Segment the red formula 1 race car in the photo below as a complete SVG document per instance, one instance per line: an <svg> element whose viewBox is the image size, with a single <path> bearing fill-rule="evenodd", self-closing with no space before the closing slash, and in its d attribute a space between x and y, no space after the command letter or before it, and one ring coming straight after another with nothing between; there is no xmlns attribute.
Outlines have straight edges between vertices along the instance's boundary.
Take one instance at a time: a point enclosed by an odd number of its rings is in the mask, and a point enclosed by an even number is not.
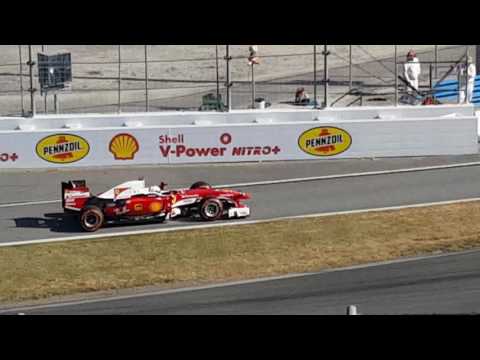
<svg viewBox="0 0 480 360"><path fill-rule="evenodd" d="M95 232L107 223L160 222L181 217L189 217L196 218L206 221L212 221L221 219L244 218L250 216L250 209L239 201L250 199L250 195L245 193L222 189L215 189L205 182L197 182L188 189L170 190L164 190L166 183L158 186L145 187L145 180L130 181L119 185L101 194L94 196L90 193L85 180L62 182L62 207L66 213L78 214L81 227L88 232Z"/></svg>

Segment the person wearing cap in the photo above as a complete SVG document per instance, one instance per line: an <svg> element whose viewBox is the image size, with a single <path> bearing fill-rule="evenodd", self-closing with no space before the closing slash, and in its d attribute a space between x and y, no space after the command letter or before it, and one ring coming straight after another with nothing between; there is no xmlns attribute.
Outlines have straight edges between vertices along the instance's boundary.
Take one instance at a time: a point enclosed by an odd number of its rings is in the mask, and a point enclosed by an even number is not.
<svg viewBox="0 0 480 360"><path fill-rule="evenodd" d="M476 66L471 56L468 56L467 60L467 64L463 63L464 64L459 65L458 69L459 83L459 102L462 103L466 102L468 103L472 103L474 92L476 73ZM465 88L467 88L467 93L465 96Z"/></svg>
<svg viewBox="0 0 480 360"><path fill-rule="evenodd" d="M257 55L258 51L258 47L257 45L253 45L249 47L249 52L250 54L248 58L248 62L249 66L261 64Z"/></svg>
<svg viewBox="0 0 480 360"><path fill-rule="evenodd" d="M421 67L420 62L415 51L414 50L410 50L407 55L407 61L404 65L404 77L412 88L407 88L407 93L411 95L416 96L416 94L413 88L418 91L419 89L419 79L421 72Z"/></svg>

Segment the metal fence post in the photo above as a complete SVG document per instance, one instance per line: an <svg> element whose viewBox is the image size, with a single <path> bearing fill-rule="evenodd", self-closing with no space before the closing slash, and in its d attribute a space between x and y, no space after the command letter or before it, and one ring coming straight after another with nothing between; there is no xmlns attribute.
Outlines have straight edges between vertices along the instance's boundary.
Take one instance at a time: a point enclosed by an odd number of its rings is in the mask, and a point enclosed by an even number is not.
<svg viewBox="0 0 480 360"><path fill-rule="evenodd" d="M433 89L433 66L431 63L429 66L429 86L431 92Z"/></svg>
<svg viewBox="0 0 480 360"><path fill-rule="evenodd" d="M19 47L19 63L20 83L20 87L21 107L21 116L23 117L25 116L24 105L23 83L23 72L22 53L22 48L20 44Z"/></svg>
<svg viewBox="0 0 480 360"><path fill-rule="evenodd" d="M255 65L252 61L251 69L252 69L251 73L252 77L252 109L255 109L255 95L256 91L255 86L255 82L254 69Z"/></svg>
<svg viewBox="0 0 480 360"><path fill-rule="evenodd" d="M328 45L324 45L324 49L323 53L324 57L324 102L323 107L326 108L328 107L328 85L329 81L328 76L328 56L329 54L328 49Z"/></svg>
<svg viewBox="0 0 480 360"><path fill-rule="evenodd" d="M395 68L395 106L398 106L398 62L397 64L398 58L398 45L395 45L394 55L395 59L394 58Z"/></svg>
<svg viewBox="0 0 480 360"><path fill-rule="evenodd" d="M229 45L226 45L226 54L225 58L226 62L226 77L227 97L227 103L228 111L230 112L232 107L231 94L230 70L230 61L231 61Z"/></svg>
<svg viewBox="0 0 480 360"><path fill-rule="evenodd" d="M118 113L122 112L121 111L121 45L118 45Z"/></svg>
<svg viewBox="0 0 480 360"><path fill-rule="evenodd" d="M349 45L349 90L352 90L353 84L353 80L352 63L352 45Z"/></svg>
<svg viewBox="0 0 480 360"><path fill-rule="evenodd" d="M54 110L55 114L59 114L60 110L59 105L57 93L55 91L54 96Z"/></svg>
<svg viewBox="0 0 480 360"><path fill-rule="evenodd" d="M28 63L29 67L30 87L29 92L30 90L31 110L31 116L35 118L36 113L35 98L34 96L35 90L33 87L33 67L35 64L32 60L32 45L29 45L29 59Z"/></svg>
<svg viewBox="0 0 480 360"><path fill-rule="evenodd" d="M219 103L220 99L220 93L219 74L219 60L218 49L218 45L215 45L216 57L216 85L217 99L217 103ZM219 106L217 106L217 111L219 108Z"/></svg>
<svg viewBox="0 0 480 360"><path fill-rule="evenodd" d="M149 92L148 85L149 76L148 73L148 45L145 45L145 49L144 47L145 53L145 104L146 112L149 112L149 95L148 90Z"/></svg>
<svg viewBox="0 0 480 360"><path fill-rule="evenodd" d="M46 115L48 112L47 100L47 96L48 92L46 90L44 94L43 93L44 101L44 111ZM46 50L46 49L45 45L41 45L41 50L43 54Z"/></svg>
<svg viewBox="0 0 480 360"><path fill-rule="evenodd" d="M434 59L435 63L435 79L438 79L438 45L435 45L435 61Z"/></svg>
<svg viewBox="0 0 480 360"><path fill-rule="evenodd" d="M314 53L314 109L317 109L317 54L316 45L313 45Z"/></svg>
<svg viewBox="0 0 480 360"><path fill-rule="evenodd" d="M465 96L464 103L468 103L468 76L469 58L468 60L469 55L468 46L467 47L467 51L465 72L464 77L465 75Z"/></svg>

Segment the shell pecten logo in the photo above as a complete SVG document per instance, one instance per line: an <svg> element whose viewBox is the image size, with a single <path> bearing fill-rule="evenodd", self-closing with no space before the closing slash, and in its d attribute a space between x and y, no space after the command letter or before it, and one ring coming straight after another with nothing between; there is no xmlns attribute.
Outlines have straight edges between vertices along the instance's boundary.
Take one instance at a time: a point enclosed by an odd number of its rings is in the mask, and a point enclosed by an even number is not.
<svg viewBox="0 0 480 360"><path fill-rule="evenodd" d="M139 150L139 144L136 138L129 134L123 133L117 135L113 137L109 145L109 150L114 156L116 160L133 160L136 154Z"/></svg>
<svg viewBox="0 0 480 360"><path fill-rule="evenodd" d="M71 134L54 134L56 135L51 135L44 138L39 141L36 146L36 154L42 159L49 162L59 164L67 164L76 162L86 157L90 150L89 143L83 138L79 136Z"/></svg>
<svg viewBox="0 0 480 360"><path fill-rule="evenodd" d="M334 127L320 127L312 129L306 131L299 137L298 144L301 150L310 155L321 157L326 157L338 155L348 150L352 143L352 137L348 132L342 129Z"/></svg>

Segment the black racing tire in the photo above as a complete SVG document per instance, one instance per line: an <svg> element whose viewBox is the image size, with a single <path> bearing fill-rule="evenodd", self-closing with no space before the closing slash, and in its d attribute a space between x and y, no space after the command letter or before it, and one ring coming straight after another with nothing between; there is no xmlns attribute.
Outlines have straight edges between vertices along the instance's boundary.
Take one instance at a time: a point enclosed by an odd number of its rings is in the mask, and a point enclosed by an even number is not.
<svg viewBox="0 0 480 360"><path fill-rule="evenodd" d="M83 230L87 232L94 232L98 230L103 226L104 222L104 215L100 208L96 206L88 206L83 209L80 215L80 224Z"/></svg>
<svg viewBox="0 0 480 360"><path fill-rule="evenodd" d="M205 182L201 181L194 183L190 188L191 190L203 188L207 188L209 189L213 187L209 184Z"/></svg>
<svg viewBox="0 0 480 360"><path fill-rule="evenodd" d="M202 219L206 221L214 221L219 219L222 217L224 209L223 204L220 200L214 198L210 198L203 201L201 205L200 210L199 212Z"/></svg>

